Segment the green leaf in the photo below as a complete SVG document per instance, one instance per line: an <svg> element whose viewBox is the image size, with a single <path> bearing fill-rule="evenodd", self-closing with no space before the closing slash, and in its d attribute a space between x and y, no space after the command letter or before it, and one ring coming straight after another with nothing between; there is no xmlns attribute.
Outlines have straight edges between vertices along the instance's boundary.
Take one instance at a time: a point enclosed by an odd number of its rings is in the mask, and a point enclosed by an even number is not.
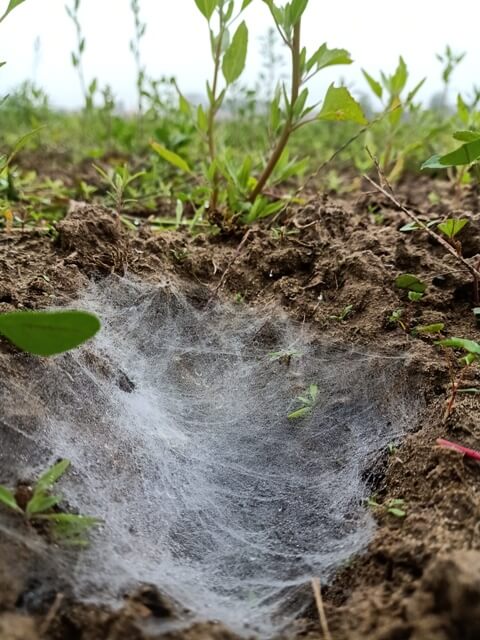
<svg viewBox="0 0 480 640"><path fill-rule="evenodd" d="M15 312L0 315L0 333L7 338L20 349L29 353L40 356L50 356L65 352L77 347L95 335L99 330L101 326L100 322L95 315L82 311L67 310L69 311Z"/></svg>
<svg viewBox="0 0 480 640"><path fill-rule="evenodd" d="M312 408L309 406L305 407L303 407L288 414L288 419L291 420L295 420L304 418L311 414Z"/></svg>
<svg viewBox="0 0 480 640"><path fill-rule="evenodd" d="M480 355L480 344L472 340L459 338L449 338L437 342L436 344L440 346L453 348L455 349L464 350L471 354Z"/></svg>
<svg viewBox="0 0 480 640"><path fill-rule="evenodd" d="M392 94L396 96L400 95L400 94L405 87L407 82L408 76L408 72L407 67L404 60L402 56L400 56L398 66L394 74L390 79L390 86Z"/></svg>
<svg viewBox="0 0 480 640"><path fill-rule="evenodd" d="M363 69L362 68L362 72L370 87L373 92L377 97L381 99L383 94L383 89L382 85L371 76Z"/></svg>
<svg viewBox="0 0 480 640"><path fill-rule="evenodd" d="M369 124L360 105L351 95L346 87L336 87L332 84L327 91L321 111L318 117L321 120L350 121L363 125Z"/></svg>
<svg viewBox="0 0 480 640"><path fill-rule="evenodd" d="M242 6L241 7L241 11L243 11L245 9L251 4L252 0L243 0Z"/></svg>
<svg viewBox="0 0 480 640"><path fill-rule="evenodd" d="M419 278L412 274L402 274L396 278L395 283L398 288L415 292L420 293L424 293L426 289L426 284L422 282Z"/></svg>
<svg viewBox="0 0 480 640"><path fill-rule="evenodd" d="M324 43L319 48L310 58L307 63L307 71L310 71L315 65L318 71L327 67L336 65L351 64L353 61L348 51L344 49L329 49L326 43Z"/></svg>
<svg viewBox="0 0 480 640"><path fill-rule="evenodd" d="M469 165L477 161L480 157L480 136L476 139L463 145L454 151L443 156L435 155L422 164L421 169L441 169L449 167Z"/></svg>
<svg viewBox="0 0 480 640"><path fill-rule="evenodd" d="M10 1L5 12L4 13L0 18L0 22L2 22L14 9L25 1L26 0L10 0Z"/></svg>
<svg viewBox="0 0 480 640"><path fill-rule="evenodd" d="M155 152L172 165L186 173L192 173L190 168L188 164L184 159L174 152L170 151L162 145L156 142L152 141L151 146Z"/></svg>
<svg viewBox="0 0 480 640"><path fill-rule="evenodd" d="M448 219L438 225L438 229L445 235L450 239L455 237L465 226L468 222L468 219Z"/></svg>
<svg viewBox="0 0 480 640"><path fill-rule="evenodd" d="M66 459L60 461L51 467L44 473L40 476L35 485L35 492L44 492L50 489L66 472L70 465L70 461Z"/></svg>
<svg viewBox="0 0 480 640"><path fill-rule="evenodd" d="M222 68L225 79L228 84L231 84L239 78L245 67L248 48L248 29L244 20L238 27L226 52L223 59Z"/></svg>
<svg viewBox="0 0 480 640"><path fill-rule="evenodd" d="M410 291L408 293L408 297L410 301L415 302L421 300L424 294L420 292Z"/></svg>
<svg viewBox="0 0 480 640"><path fill-rule="evenodd" d="M413 331L414 333L425 334L434 334L439 333L443 331L445 327L445 323L435 323L437 324L424 325L415 327Z"/></svg>
<svg viewBox="0 0 480 640"><path fill-rule="evenodd" d="M45 514L38 515L35 519L47 522L50 526L52 534L60 541L69 545L84 546L88 545L88 539L87 535L90 529L102 524L102 520L94 517L63 513L56 513L52 514Z"/></svg>
<svg viewBox="0 0 480 640"><path fill-rule="evenodd" d="M388 511L389 514L399 518L405 518L407 514L406 513L404 510L398 508L392 507L394 508L389 508Z"/></svg>
<svg viewBox="0 0 480 640"><path fill-rule="evenodd" d="M28 503L26 509L26 515L32 516L40 513L44 513L48 511L58 504L61 500L61 496L51 496L41 492L36 492L32 499Z"/></svg>
<svg viewBox="0 0 480 640"><path fill-rule="evenodd" d="M194 0L199 10L205 18L206 18L209 22L218 4L218 0Z"/></svg>
<svg viewBox="0 0 480 640"><path fill-rule="evenodd" d="M457 113L461 121L466 125L468 125L470 118L469 108L465 102L460 94L458 94L457 99Z"/></svg>
<svg viewBox="0 0 480 640"><path fill-rule="evenodd" d="M480 138L480 131L464 130L460 130L455 132L454 132L452 137L456 140L463 142L472 142Z"/></svg>
<svg viewBox="0 0 480 640"><path fill-rule="evenodd" d="M0 502L9 508L17 512L23 513L21 509L17 503L14 495L9 489L5 487L0 485Z"/></svg>
<svg viewBox="0 0 480 640"><path fill-rule="evenodd" d="M308 5L309 0L292 0L291 4L290 4L288 9L289 13L288 17L290 26L294 26L298 23L302 16Z"/></svg>

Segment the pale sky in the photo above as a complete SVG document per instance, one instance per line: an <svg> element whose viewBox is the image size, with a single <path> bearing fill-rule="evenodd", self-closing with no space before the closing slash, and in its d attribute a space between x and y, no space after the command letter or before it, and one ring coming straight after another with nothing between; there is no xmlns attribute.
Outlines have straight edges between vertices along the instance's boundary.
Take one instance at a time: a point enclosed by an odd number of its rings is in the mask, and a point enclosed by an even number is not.
<svg viewBox="0 0 480 640"><path fill-rule="evenodd" d="M310 90L319 98L328 84L342 76L357 93L365 89L365 82L359 73L362 66L375 76L380 68L392 72L399 54L403 55L411 72L411 84L415 84L424 76L429 77L421 96L426 97L441 89L441 68L434 56L449 43L455 51L467 51L467 56L453 77L452 93L469 90L475 83L480 85L480 39L478 35L480 4L477 0L465 0L457 6L449 0L403 0L402 4L381 0L344 0L333 2L310 0L304 23L304 41L311 52L325 40L331 46L349 49L355 62L349 67L339 67L326 71L314 81ZM55 104L68 107L80 105L81 96L78 81L70 62L70 52L74 43L74 29L65 11L65 0L26 0L0 27L0 59L8 62L0 72L2 94L21 81L32 77L34 66L34 42L38 36L42 45L36 81L46 89ZM176 76L183 91L187 93L203 93L205 80L210 74L211 66L206 22L198 11L193 0L140 0L143 16L148 25L143 47L143 57L149 74L158 78L163 75ZM87 41L85 60L86 80L96 76L102 84L109 83L117 97L128 107L135 103L135 73L129 47L133 24L128 0L81 0L81 18ZM241 80L254 86L261 64L259 39L272 22L262 0L254 0L245 14L250 30L250 50L248 68ZM7 0L0 0L0 9L7 5Z"/></svg>

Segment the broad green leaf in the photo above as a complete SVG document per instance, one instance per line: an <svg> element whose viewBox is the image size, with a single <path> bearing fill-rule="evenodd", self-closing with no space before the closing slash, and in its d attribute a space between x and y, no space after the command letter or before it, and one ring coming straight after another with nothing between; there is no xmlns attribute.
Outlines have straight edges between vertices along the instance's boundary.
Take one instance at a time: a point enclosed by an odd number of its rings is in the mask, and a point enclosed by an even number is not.
<svg viewBox="0 0 480 640"><path fill-rule="evenodd" d="M382 85L371 76L363 69L362 68L362 72L370 87L373 92L377 97L381 99L383 94L383 89Z"/></svg>
<svg viewBox="0 0 480 640"><path fill-rule="evenodd" d="M455 132L454 132L452 137L456 140L463 142L472 142L476 140L480 139L480 131L464 130L460 130Z"/></svg>
<svg viewBox="0 0 480 640"><path fill-rule="evenodd" d="M26 0L10 0L6 10L2 16L0 18L0 22L2 22L14 9L25 1Z"/></svg>
<svg viewBox="0 0 480 640"><path fill-rule="evenodd" d="M0 314L0 333L7 338L20 349L29 353L40 356L52 356L75 348L91 338L98 332L101 326L100 322L95 315L82 311L66 310L68 311L18 312Z"/></svg>
<svg viewBox="0 0 480 640"><path fill-rule="evenodd" d="M463 166L472 164L480 158L480 138L477 138L476 140L466 143L454 151L443 156L435 155L422 164L421 169L439 169L456 166Z"/></svg>
<svg viewBox="0 0 480 640"><path fill-rule="evenodd" d="M412 274L402 274L396 278L395 283L398 288L411 291L418 293L424 293L426 289L426 284L422 282L419 278Z"/></svg>
<svg viewBox="0 0 480 640"><path fill-rule="evenodd" d="M9 508L17 512L22 512L21 508L19 507L17 503L14 495L9 489L5 487L0 485L0 502Z"/></svg>
<svg viewBox="0 0 480 640"><path fill-rule="evenodd" d="M218 0L195 0L196 5L204 17L205 17L209 22L218 4Z"/></svg>
<svg viewBox="0 0 480 640"><path fill-rule="evenodd" d="M449 338L437 342L436 344L440 346L453 348L455 349L464 350L471 354L480 355L480 344L472 340L459 338Z"/></svg>
<svg viewBox="0 0 480 640"><path fill-rule="evenodd" d="M40 476L35 485L35 494L38 490L40 492L44 492L50 489L64 474L70 466L70 460L64 459L55 464L44 473Z"/></svg>
<svg viewBox="0 0 480 640"><path fill-rule="evenodd" d="M155 152L172 165L186 173L191 173L191 170L188 164L184 159L174 152L169 150L162 145L156 142L151 142L151 146Z"/></svg>
<svg viewBox="0 0 480 640"><path fill-rule="evenodd" d="M32 499L28 503L26 509L26 514L30 516L41 513L44 513L48 511L58 504L61 500L61 496L51 496L41 492L36 492Z"/></svg>
<svg viewBox="0 0 480 640"><path fill-rule="evenodd" d="M248 29L244 20L238 27L226 52L223 59L222 68L225 79L228 84L231 84L239 78L245 67L248 48Z"/></svg>
<svg viewBox="0 0 480 640"><path fill-rule="evenodd" d="M438 225L438 229L445 235L449 238L454 238L465 226L469 221L466 219L448 219Z"/></svg>
<svg viewBox="0 0 480 640"><path fill-rule="evenodd" d="M351 95L346 87L336 87L332 84L327 91L321 111L318 117L321 120L350 121L363 125L369 124L360 105Z"/></svg>
<svg viewBox="0 0 480 640"><path fill-rule="evenodd" d="M307 63L307 71L310 71L314 66L319 70L336 65L351 64L353 61L348 51L344 49L329 49L326 43L323 43L320 47L310 58Z"/></svg>

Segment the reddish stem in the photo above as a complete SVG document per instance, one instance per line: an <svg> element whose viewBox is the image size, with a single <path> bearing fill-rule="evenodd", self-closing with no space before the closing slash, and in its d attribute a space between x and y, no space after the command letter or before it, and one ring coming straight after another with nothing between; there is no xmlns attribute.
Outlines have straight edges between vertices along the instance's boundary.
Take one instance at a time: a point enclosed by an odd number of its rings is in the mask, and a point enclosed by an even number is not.
<svg viewBox="0 0 480 640"><path fill-rule="evenodd" d="M444 439L437 439L436 443L439 447L448 449L453 450L467 457L480 461L480 452L449 441Z"/></svg>

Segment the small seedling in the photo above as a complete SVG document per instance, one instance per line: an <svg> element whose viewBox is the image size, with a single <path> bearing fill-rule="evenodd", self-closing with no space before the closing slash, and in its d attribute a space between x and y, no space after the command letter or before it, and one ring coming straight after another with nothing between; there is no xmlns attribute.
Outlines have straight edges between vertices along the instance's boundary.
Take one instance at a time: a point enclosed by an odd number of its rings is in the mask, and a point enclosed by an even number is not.
<svg viewBox="0 0 480 640"><path fill-rule="evenodd" d="M285 364L289 366L293 358L300 358L304 354L292 348L276 351L268 354L269 358L273 362L277 361Z"/></svg>
<svg viewBox="0 0 480 640"><path fill-rule="evenodd" d="M445 323L435 323L433 324L425 325L421 325L417 326L412 329L412 334L415 335L419 334L424 335L432 335L441 333L445 327Z"/></svg>
<svg viewBox="0 0 480 640"><path fill-rule="evenodd" d="M126 195L133 183L145 175L145 172L131 173L126 165L114 168L110 168L106 171L97 165L93 165L98 174L102 177L109 188L107 195L118 214L121 215L126 205L136 202L136 198L127 198Z"/></svg>
<svg viewBox="0 0 480 640"><path fill-rule="evenodd" d="M300 407L289 413L287 418L290 420L298 420L310 416L317 402L319 389L317 384L311 384L302 396L297 397L295 401Z"/></svg>
<svg viewBox="0 0 480 640"><path fill-rule="evenodd" d="M410 274L402 274L396 278L395 283L398 288L408 291L408 297L410 301L415 302L421 300L427 288L426 284L422 282L419 278L414 275Z"/></svg>
<svg viewBox="0 0 480 640"><path fill-rule="evenodd" d="M404 314L404 310L400 308L392 312L388 319L388 323L392 325L397 325L401 327L403 331L407 331L407 327L405 323L402 318L403 318Z"/></svg>
<svg viewBox="0 0 480 640"><path fill-rule="evenodd" d="M336 320L340 322L345 322L346 320L350 315L354 309L354 305L348 305L340 312L341 313L337 316L334 315L330 316L330 319Z"/></svg>
<svg viewBox="0 0 480 640"><path fill-rule="evenodd" d="M462 367L460 372L456 371L449 360L450 369L451 387L450 396L447 402L444 414L444 421L446 421L454 411L456 398L460 390L460 384L466 372L473 364L479 360L480 356L480 344L472 340L460 338L449 338L437 342L436 344L442 347L449 348L466 352L466 355L460 358L459 363Z"/></svg>
<svg viewBox="0 0 480 640"><path fill-rule="evenodd" d="M391 515L397 518L405 518L407 514L405 507L405 501L402 499L392 499L383 504L379 504L375 499L371 498L368 501L368 506L372 508L380 510L387 514Z"/></svg>
<svg viewBox="0 0 480 640"><path fill-rule="evenodd" d="M101 523L99 519L92 517L58 512L58 506L62 499L61 495L51 495L51 490L66 472L70 465L69 460L61 460L40 476L32 488L21 484L15 492L4 486L0 486L0 502L9 509L23 516L28 523L39 526L43 525L54 539L70 545L83 546L89 544L87 535L90 530Z"/></svg>

